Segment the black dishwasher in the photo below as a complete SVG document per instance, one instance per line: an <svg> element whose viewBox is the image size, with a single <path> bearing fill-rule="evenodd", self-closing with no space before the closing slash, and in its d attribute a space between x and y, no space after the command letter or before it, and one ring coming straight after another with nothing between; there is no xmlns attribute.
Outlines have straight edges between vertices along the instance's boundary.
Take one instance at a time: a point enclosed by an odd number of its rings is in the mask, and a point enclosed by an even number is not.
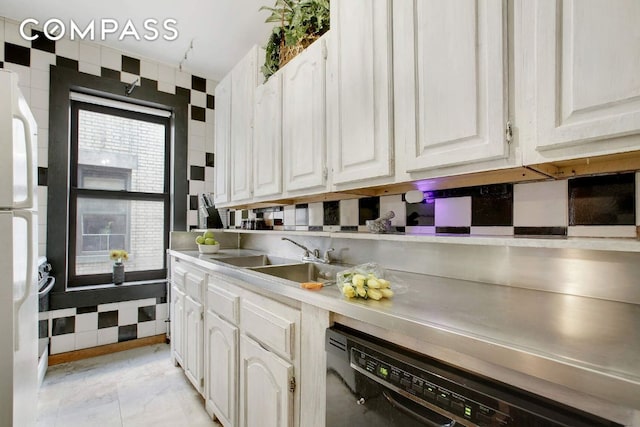
<svg viewBox="0 0 640 427"><path fill-rule="evenodd" d="M390 427L437 426L441 427L464 426L497 426L542 427L569 426L573 427L622 426L612 422L496 381L464 371L439 361L340 325L336 325L326 331L327 378L326 427Z"/></svg>

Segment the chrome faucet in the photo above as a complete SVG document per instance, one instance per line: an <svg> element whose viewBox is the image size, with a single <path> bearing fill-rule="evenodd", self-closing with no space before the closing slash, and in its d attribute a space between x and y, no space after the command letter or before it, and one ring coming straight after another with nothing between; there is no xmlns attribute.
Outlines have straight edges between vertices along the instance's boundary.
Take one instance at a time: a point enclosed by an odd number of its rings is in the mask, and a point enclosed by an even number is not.
<svg viewBox="0 0 640 427"><path fill-rule="evenodd" d="M285 240L290 242L304 250L302 258L302 262L321 263L327 264L331 263L331 259L329 255L330 252L334 251L334 248L330 248L325 251L323 256L324 257L320 258L320 253L319 249L311 250L305 246L293 240L286 237L282 237L281 240Z"/></svg>

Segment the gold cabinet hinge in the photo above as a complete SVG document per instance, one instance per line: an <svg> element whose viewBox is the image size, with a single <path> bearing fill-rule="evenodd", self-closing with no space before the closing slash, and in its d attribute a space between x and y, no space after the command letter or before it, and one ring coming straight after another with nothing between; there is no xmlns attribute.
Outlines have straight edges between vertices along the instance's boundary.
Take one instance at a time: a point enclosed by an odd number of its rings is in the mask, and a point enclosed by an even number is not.
<svg viewBox="0 0 640 427"><path fill-rule="evenodd" d="M296 388L296 382L295 377L291 377L289 380L289 391L292 393L294 393Z"/></svg>

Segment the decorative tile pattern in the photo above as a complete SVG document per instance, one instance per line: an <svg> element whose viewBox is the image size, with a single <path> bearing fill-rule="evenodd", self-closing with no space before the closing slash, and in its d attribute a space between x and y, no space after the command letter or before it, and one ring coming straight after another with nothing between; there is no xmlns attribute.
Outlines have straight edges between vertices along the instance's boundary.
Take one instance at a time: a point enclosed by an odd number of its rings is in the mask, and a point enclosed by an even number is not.
<svg viewBox="0 0 640 427"><path fill-rule="evenodd" d="M308 204L299 204L295 206L295 226L309 226L309 217Z"/></svg>
<svg viewBox="0 0 640 427"><path fill-rule="evenodd" d="M444 231L444 227L466 227L468 230L471 225L471 197L467 196L462 197L456 197L436 199L435 202L435 224L437 228L442 227L443 231L438 231L436 232L450 233L457 232L452 228Z"/></svg>
<svg viewBox="0 0 640 427"><path fill-rule="evenodd" d="M330 226L340 226L340 201L327 201L323 203L323 225Z"/></svg>
<svg viewBox="0 0 640 427"><path fill-rule="evenodd" d="M32 48L55 54L56 52L56 42L46 37L43 32L33 29L32 28L31 33L32 36L37 36L37 38L31 41L31 46Z"/></svg>
<svg viewBox="0 0 640 427"><path fill-rule="evenodd" d="M140 73L140 60L135 58L130 57L122 54L121 70L125 72L137 75L141 74Z"/></svg>
<svg viewBox="0 0 640 427"><path fill-rule="evenodd" d="M76 313L78 314L91 313L99 311L97 306L89 306L87 307L79 307L76 309Z"/></svg>
<svg viewBox="0 0 640 427"><path fill-rule="evenodd" d="M166 296L159 297L79 308L72 308L39 313L39 337L51 336L51 354L82 349L94 346L115 343L119 341L167 333L168 306ZM47 329L52 325L51 332Z"/></svg>
<svg viewBox="0 0 640 427"><path fill-rule="evenodd" d="M513 225L517 227L566 227L568 224L568 199L567 180L560 181L550 181L520 184L515 184L513 191L514 204Z"/></svg>
<svg viewBox="0 0 640 427"><path fill-rule="evenodd" d="M118 310L112 310L114 311L100 312L98 314L98 329L108 328L113 327L118 325Z"/></svg>
<svg viewBox="0 0 640 427"><path fill-rule="evenodd" d="M71 334L75 332L75 316L69 316L67 317L53 318L52 323L52 336L62 335L67 334Z"/></svg>
<svg viewBox="0 0 640 427"><path fill-rule="evenodd" d="M150 306L138 307L138 323L152 321L156 320L156 308L155 304Z"/></svg>
<svg viewBox="0 0 640 427"><path fill-rule="evenodd" d="M373 220L379 218L380 214L380 197L370 197L358 199L358 225L365 225L367 220Z"/></svg>
<svg viewBox="0 0 640 427"><path fill-rule="evenodd" d="M513 185L509 184L503 185L495 185L491 186L477 187L478 191L472 195L472 215L471 226L509 226L513 225Z"/></svg>
<svg viewBox="0 0 640 427"><path fill-rule="evenodd" d="M48 328L49 322L48 318L43 320L39 320L38 323L38 337L41 338L47 338L49 335Z"/></svg>
<svg viewBox="0 0 640 427"><path fill-rule="evenodd" d="M4 42L4 62L11 63L21 65L29 67L31 63L30 53L30 49L26 47L21 46L8 42Z"/></svg>
<svg viewBox="0 0 640 427"><path fill-rule="evenodd" d="M118 329L118 342L127 341L137 339L137 327L136 323L131 325L119 326Z"/></svg>
<svg viewBox="0 0 640 427"><path fill-rule="evenodd" d="M424 200L420 203L406 203L406 226L435 226L435 203L431 200Z"/></svg>
<svg viewBox="0 0 640 427"><path fill-rule="evenodd" d="M569 201L569 226L584 225L636 225L635 210L635 173L623 174L576 178L568 180Z"/></svg>

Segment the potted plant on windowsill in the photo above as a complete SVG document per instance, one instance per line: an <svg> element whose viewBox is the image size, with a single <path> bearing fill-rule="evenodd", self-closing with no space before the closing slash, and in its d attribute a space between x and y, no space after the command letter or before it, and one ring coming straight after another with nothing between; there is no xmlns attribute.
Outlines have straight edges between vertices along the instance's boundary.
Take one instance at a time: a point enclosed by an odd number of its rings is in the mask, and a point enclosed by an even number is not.
<svg viewBox="0 0 640 427"><path fill-rule="evenodd" d="M125 277L125 273L123 261L128 260L128 252L125 250L110 250L110 259L115 260L113 267L112 280L115 285L121 285L124 281Z"/></svg>
<svg viewBox="0 0 640 427"><path fill-rule="evenodd" d="M265 48L266 54L265 63L262 70L266 80L280 68L316 40L329 29L329 0L276 0L274 7L263 6L259 9L271 11L271 15L264 22L279 24L273 30Z"/></svg>

